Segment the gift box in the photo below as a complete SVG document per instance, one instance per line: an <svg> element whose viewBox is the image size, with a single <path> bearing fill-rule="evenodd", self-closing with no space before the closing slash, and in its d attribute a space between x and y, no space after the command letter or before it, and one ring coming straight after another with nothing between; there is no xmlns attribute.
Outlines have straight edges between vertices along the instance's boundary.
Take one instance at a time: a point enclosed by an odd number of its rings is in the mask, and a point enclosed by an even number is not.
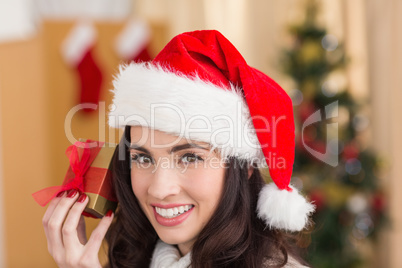
<svg viewBox="0 0 402 268"><path fill-rule="evenodd" d="M66 153L70 163L62 185L46 188L33 194L34 199L41 205L44 206L60 192L75 189L86 194L89 199L88 203L82 215L99 218L102 217L110 210L114 211L117 206L117 201L111 179L111 172L110 168L111 162L116 146L117 145L89 140L77 142L73 145L67 148Z"/></svg>

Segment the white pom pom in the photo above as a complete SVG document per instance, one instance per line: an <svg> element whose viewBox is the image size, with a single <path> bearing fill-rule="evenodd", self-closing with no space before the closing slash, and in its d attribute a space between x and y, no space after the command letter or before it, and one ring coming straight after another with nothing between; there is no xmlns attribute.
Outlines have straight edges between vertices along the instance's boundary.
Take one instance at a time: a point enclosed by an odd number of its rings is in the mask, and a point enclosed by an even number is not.
<svg viewBox="0 0 402 268"><path fill-rule="evenodd" d="M307 225L308 221L309 215L313 213L315 209L314 205L306 201L304 197L300 195L297 189L291 186L289 187L293 189L292 193L286 190L279 190L274 183L271 183L264 186L264 187L260 192L257 205L257 209L258 217L265 221L270 228L275 228L293 231L300 231Z"/></svg>

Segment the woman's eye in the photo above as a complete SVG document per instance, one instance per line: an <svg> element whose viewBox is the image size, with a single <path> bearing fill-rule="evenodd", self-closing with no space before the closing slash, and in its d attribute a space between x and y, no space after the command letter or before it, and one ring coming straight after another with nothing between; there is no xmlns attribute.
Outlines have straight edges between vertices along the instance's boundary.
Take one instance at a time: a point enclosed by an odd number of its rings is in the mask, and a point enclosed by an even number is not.
<svg viewBox="0 0 402 268"><path fill-rule="evenodd" d="M187 153L182 156L181 161L184 163L194 163L198 161L204 161L202 160L204 159L199 156L193 153Z"/></svg>
<svg viewBox="0 0 402 268"><path fill-rule="evenodd" d="M131 155L131 160L132 162L136 162L142 164L144 164L153 163L152 158L144 154L135 154Z"/></svg>

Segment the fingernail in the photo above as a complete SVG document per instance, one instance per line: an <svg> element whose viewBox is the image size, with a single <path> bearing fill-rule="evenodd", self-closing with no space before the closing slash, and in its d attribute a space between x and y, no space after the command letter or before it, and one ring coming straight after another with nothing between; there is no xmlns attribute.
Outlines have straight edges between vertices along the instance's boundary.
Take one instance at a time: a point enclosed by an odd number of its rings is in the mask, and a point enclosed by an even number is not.
<svg viewBox="0 0 402 268"><path fill-rule="evenodd" d="M81 193L77 201L77 202L82 203L84 202L87 196L85 195L87 194Z"/></svg>
<svg viewBox="0 0 402 268"><path fill-rule="evenodd" d="M57 197L62 197L64 195L65 191L63 191L59 192L56 196Z"/></svg>
<svg viewBox="0 0 402 268"><path fill-rule="evenodd" d="M110 210L106 213L105 217L111 217L113 213L112 210Z"/></svg>
<svg viewBox="0 0 402 268"><path fill-rule="evenodd" d="M72 198L76 196L75 195L79 192L77 190L73 189L72 189L67 192L67 196L68 198Z"/></svg>

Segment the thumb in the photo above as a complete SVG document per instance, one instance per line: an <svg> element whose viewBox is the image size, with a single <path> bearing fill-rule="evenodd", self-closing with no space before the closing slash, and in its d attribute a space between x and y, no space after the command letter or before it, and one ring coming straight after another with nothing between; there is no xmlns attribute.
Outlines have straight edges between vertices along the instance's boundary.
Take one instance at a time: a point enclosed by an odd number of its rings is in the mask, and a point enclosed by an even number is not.
<svg viewBox="0 0 402 268"><path fill-rule="evenodd" d="M114 213L111 212L113 211L109 211L101 220L98 225L94 230L91 235L85 247L86 247L88 251L92 251L97 253L99 250L106 233L112 222L114 217Z"/></svg>

